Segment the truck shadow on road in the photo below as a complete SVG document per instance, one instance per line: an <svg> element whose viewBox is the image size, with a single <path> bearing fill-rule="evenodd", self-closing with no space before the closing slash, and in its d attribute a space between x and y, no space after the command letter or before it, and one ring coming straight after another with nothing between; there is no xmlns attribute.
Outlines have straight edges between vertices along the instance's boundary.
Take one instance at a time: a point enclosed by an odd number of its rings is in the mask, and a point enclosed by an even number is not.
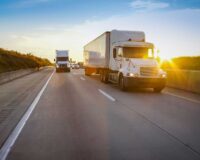
<svg viewBox="0 0 200 160"><path fill-rule="evenodd" d="M98 81L100 83L108 86L111 87L111 88L116 90L119 91L126 93L136 93L141 94L139 93L146 94L162 94L162 92L158 93L154 92L153 88L136 88L132 87L125 90L127 91L124 91L120 90L119 86L116 84L111 83L109 82L105 84L106 83L101 83L100 80L100 76L98 75L91 75L93 76L88 76L93 80Z"/></svg>
<svg viewBox="0 0 200 160"><path fill-rule="evenodd" d="M154 92L152 88L137 88L131 87L133 88L128 88L124 91L120 90L119 86L115 84L109 84L109 86L118 90L122 92L131 93L137 93L152 94L160 94L163 92L159 93Z"/></svg>

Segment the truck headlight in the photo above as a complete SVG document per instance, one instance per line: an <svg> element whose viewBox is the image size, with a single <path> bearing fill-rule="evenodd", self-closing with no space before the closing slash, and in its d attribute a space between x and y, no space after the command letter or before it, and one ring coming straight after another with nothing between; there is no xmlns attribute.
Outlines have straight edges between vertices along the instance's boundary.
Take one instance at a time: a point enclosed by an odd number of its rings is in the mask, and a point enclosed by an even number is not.
<svg viewBox="0 0 200 160"><path fill-rule="evenodd" d="M127 73L127 76L134 77L135 77L135 74L133 73Z"/></svg>
<svg viewBox="0 0 200 160"><path fill-rule="evenodd" d="M168 76L164 73L160 75L162 79L163 78L166 78Z"/></svg>

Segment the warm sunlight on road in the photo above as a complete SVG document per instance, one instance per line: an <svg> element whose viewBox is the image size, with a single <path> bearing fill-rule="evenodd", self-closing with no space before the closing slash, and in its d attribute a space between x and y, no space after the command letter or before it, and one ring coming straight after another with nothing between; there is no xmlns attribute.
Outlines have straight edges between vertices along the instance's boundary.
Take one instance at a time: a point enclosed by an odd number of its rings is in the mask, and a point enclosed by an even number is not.
<svg viewBox="0 0 200 160"><path fill-rule="evenodd" d="M0 160L200 160L200 0L0 0Z"/></svg>

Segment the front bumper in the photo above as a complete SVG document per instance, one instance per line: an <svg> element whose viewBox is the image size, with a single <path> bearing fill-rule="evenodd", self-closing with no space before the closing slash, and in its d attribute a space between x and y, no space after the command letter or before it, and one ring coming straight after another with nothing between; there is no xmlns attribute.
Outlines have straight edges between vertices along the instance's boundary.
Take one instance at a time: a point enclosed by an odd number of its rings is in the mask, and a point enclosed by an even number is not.
<svg viewBox="0 0 200 160"><path fill-rule="evenodd" d="M56 72L70 72L70 68L66 67L61 67L63 68L60 67L58 68L56 68Z"/></svg>
<svg viewBox="0 0 200 160"><path fill-rule="evenodd" d="M166 83L166 78L148 78L132 77L124 77L124 83L126 87L132 87L147 88L155 88L159 87L160 88L164 88Z"/></svg>

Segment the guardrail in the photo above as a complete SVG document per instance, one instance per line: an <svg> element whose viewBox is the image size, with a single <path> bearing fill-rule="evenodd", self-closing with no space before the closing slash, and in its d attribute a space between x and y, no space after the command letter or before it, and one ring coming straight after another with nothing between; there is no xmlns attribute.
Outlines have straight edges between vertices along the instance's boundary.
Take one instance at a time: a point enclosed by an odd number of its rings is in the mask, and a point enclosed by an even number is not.
<svg viewBox="0 0 200 160"><path fill-rule="evenodd" d="M167 76L168 74L167 82L167 86L179 89L181 89L192 92L200 94L200 71L190 70L167 70Z"/></svg>
<svg viewBox="0 0 200 160"><path fill-rule="evenodd" d="M0 84L2 84L10 81L21 77L32 73L38 71L38 69L36 68L32 68L30 69L22 69L14 71L2 73L0 75Z"/></svg>

